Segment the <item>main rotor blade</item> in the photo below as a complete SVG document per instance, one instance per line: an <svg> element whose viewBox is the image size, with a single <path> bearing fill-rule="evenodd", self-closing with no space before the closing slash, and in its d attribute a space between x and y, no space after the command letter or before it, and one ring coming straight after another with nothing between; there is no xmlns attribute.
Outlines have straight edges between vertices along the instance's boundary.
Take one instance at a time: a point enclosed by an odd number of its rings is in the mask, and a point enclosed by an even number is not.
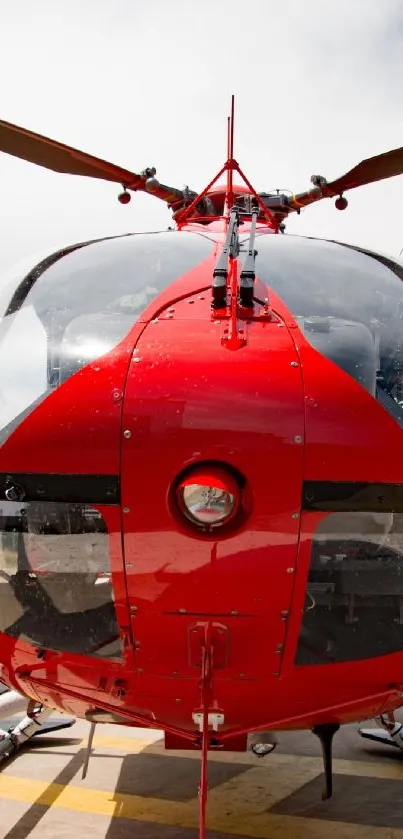
<svg viewBox="0 0 403 839"><path fill-rule="evenodd" d="M370 158L363 161L343 176L329 184L328 188L332 189L333 193L338 195L346 190L395 176L403 173L403 147Z"/></svg>
<svg viewBox="0 0 403 839"><path fill-rule="evenodd" d="M133 189L145 189L145 179L139 175L63 144L4 121L0 120L0 151L35 164L39 165L56 172L102 179L118 183Z"/></svg>
<svg viewBox="0 0 403 839"><path fill-rule="evenodd" d="M399 175L403 173L403 147L402 147L363 161L347 173L338 179L306 192L295 195L290 199L289 205L291 210L297 210L310 204L327 197L337 196L350 189Z"/></svg>

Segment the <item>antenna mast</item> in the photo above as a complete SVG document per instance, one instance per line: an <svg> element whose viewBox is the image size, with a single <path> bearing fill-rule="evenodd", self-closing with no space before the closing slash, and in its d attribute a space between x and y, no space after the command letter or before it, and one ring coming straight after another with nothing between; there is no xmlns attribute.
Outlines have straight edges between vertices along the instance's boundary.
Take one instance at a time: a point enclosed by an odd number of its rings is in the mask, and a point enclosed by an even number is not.
<svg viewBox="0 0 403 839"><path fill-rule="evenodd" d="M228 118L227 141L227 162L226 166L227 170L227 184L226 207L227 214L229 215L234 202L233 184L234 156L234 102L235 98L233 94L231 97L231 113Z"/></svg>

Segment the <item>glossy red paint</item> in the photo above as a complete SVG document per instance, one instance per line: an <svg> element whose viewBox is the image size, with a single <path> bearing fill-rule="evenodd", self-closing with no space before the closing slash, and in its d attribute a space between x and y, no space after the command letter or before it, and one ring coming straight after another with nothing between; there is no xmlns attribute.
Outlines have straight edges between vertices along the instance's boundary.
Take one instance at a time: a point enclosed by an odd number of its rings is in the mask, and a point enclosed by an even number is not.
<svg viewBox="0 0 403 839"><path fill-rule="evenodd" d="M242 352L228 350L223 341L227 320L211 315L208 289L215 257L181 279L150 306L139 323L115 350L70 379L39 405L1 448L1 471L98 472L122 473L122 507L99 507L108 527L115 599L124 650L123 660L109 661L49 651L40 659L30 644L2 635L3 677L29 695L81 717L99 707L130 721L165 728L175 737L195 738L192 716L199 706L201 639L205 625L211 625L214 638L213 703L226 717L219 736L223 738L261 727L310 727L328 719L346 722L401 705L402 654L346 664L295 667L294 660L306 588L312 534L324 514L301 512L302 479L400 480L401 470L395 455L401 430L359 385L308 345L284 304L269 291L272 314L269 319L258 305L248 321L242 321L246 342ZM243 517L233 530L207 534L196 531L171 503L171 490L183 469L207 462L232 468L243 483ZM114 402L110 394L118 389L125 396ZM223 236L212 230L209 234L217 241Z"/></svg>
<svg viewBox="0 0 403 839"><path fill-rule="evenodd" d="M140 301L157 295L114 349L71 375L92 353L80 355L81 308L75 312L76 333L67 349L75 359L64 382L57 337L67 333L66 322L41 319L40 306L32 309L44 331L45 358L49 366L40 385L57 388L11 420L17 425L0 448L0 472L5 501L0 509L6 540L13 534L13 573L2 570L2 579L15 587L6 634L0 633L0 678L41 703L93 721L100 711L121 723L164 729L167 747L201 748L200 839L205 839L208 748L246 748L248 732L267 728L292 729L355 721L395 709L403 704L403 652L344 662L352 651L344 645L339 664L326 657L333 640L319 623L320 646L313 645L306 596L312 597L312 571L331 575L350 554L318 555L318 531L328 518L306 494L304 482L347 482L398 485L396 508L402 510L403 464L399 388L403 378L380 362L380 324L370 302L360 330L372 344L353 371L338 355L339 366L309 344L285 303L255 275L254 247L259 235L278 234L288 213L356 186L401 173L401 149L364 161L333 184L313 179L314 189L296 196L258 194L234 158L234 100L232 96L226 163L200 194L170 188L155 181L155 168L138 175L2 121L1 149L58 171L107 179L123 185L120 201L127 204L130 190L150 191L170 205L181 237L197 233L212 243L209 257L161 291L164 253L146 249L159 284L140 286ZM184 515L177 496L178 480L192 469L218 477L238 499L237 513L218 529L199 529ZM307 306L307 287L299 287L301 253L280 278L285 299L291 276L303 303L297 316L315 332L331 333L339 320L351 327L348 305L324 314L322 273ZM72 588L59 610L46 591L53 568L79 577L90 594L85 610L69 612ZM135 281L116 302L119 314L139 311ZM46 641L46 626L59 630L58 648L88 649L102 657L56 651ZM46 548L38 536L69 537L46 565ZM34 537L36 559L45 553L36 578L22 533ZM224 290L218 282L214 303L227 308L211 311L211 280L224 277ZM7 309L9 328L25 294ZM93 571L85 552L93 559L96 549L105 553ZM106 301L100 322L108 329L111 309ZM382 511L383 496L372 495L371 510ZM24 636L45 639L40 649L23 640ZM269 264L266 282L275 284L275 266ZM387 629L401 627L400 618L388 617ZM318 599L319 621L330 601ZM398 289L388 310L402 303ZM19 472L31 487L27 499ZM325 536L325 544L342 544L341 540ZM69 310L69 289L60 308ZM38 278L31 272L23 292ZM62 499L64 482L73 498ZM326 664L295 664L324 659ZM135 277L126 266L125 280ZM234 185L234 172L244 181Z"/></svg>

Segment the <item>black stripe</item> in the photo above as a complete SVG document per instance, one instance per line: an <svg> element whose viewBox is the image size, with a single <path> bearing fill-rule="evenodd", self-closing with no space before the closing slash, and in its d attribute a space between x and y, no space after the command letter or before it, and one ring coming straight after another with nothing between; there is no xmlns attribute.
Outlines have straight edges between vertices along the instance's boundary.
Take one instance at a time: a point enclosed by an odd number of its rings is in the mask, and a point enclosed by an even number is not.
<svg viewBox="0 0 403 839"><path fill-rule="evenodd" d="M120 500L120 492L119 477L115 475L69 474L21 473L0 473L0 498L8 498L12 500L11 495L16 494L15 501L33 501L96 504L105 505L118 504ZM10 493L10 489L14 489L15 493Z"/></svg>
<svg viewBox="0 0 403 839"><path fill-rule="evenodd" d="M403 484L354 482L305 481L303 485L303 493L302 506L304 510L340 512L390 512L403 513Z"/></svg>

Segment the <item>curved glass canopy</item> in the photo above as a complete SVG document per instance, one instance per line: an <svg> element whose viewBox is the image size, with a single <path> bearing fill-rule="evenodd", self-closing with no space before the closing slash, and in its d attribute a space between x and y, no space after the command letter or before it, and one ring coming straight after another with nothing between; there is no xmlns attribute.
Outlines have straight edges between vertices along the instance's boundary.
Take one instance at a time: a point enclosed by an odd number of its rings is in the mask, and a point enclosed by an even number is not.
<svg viewBox="0 0 403 839"><path fill-rule="evenodd" d="M333 242L293 236L273 236L261 235L256 237L256 271L261 280L276 292L296 318L306 338L317 350L339 366L382 403L386 410L403 426L403 264L398 261Z"/></svg>
<svg viewBox="0 0 403 839"><path fill-rule="evenodd" d="M0 323L0 443L4 441L31 409L48 393L87 364L108 352L122 340L150 302L176 279L208 257L212 249L212 242L201 235L171 231L152 234L135 234L96 242L65 251L46 259L2 293L4 315Z"/></svg>

